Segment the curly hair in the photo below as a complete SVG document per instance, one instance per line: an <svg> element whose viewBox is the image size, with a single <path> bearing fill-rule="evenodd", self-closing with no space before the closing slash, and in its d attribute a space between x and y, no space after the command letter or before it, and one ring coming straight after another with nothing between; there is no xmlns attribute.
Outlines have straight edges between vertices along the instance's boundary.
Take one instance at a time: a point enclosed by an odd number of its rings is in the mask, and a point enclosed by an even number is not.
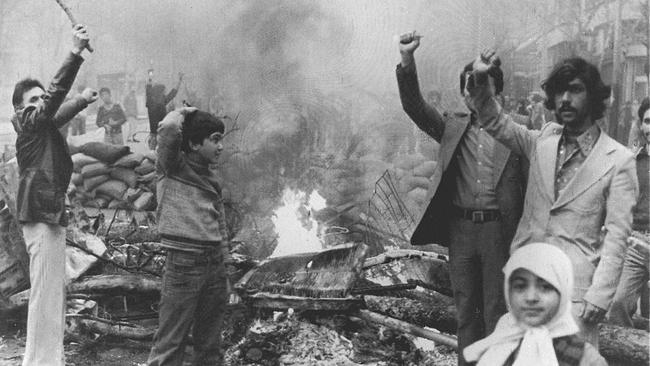
<svg viewBox="0 0 650 366"><path fill-rule="evenodd" d="M545 107L550 110L555 110L555 96L559 93L566 91L569 87L569 83L576 78L580 79L585 85L587 91L588 105L591 116L593 120L597 120L603 117L607 106L605 102L610 96L611 90L610 86L605 85L596 66L579 57L571 57L563 60L556 64L548 77L541 85L546 94Z"/></svg>
<svg viewBox="0 0 650 366"><path fill-rule="evenodd" d="M641 146L645 143L645 139L641 130L641 125L643 122L643 117L647 110L650 109L650 100L647 96L646 98L644 98L639 107L637 112L638 118L637 122L632 124L630 134L628 138L628 147L633 149L637 148Z"/></svg>

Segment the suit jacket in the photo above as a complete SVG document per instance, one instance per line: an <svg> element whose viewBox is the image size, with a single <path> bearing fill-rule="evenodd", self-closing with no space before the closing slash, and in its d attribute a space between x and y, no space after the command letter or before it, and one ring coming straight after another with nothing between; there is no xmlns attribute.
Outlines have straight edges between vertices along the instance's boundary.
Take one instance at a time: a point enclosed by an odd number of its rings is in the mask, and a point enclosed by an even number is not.
<svg viewBox="0 0 650 366"><path fill-rule="evenodd" d="M456 156L459 152L458 146L469 126L470 118L465 114L456 114L449 116L443 116L434 108L425 102L420 92L415 64L413 63L404 69L398 64L396 72L402 105L405 111L420 129L440 143L439 159L433 178L432 186L427 193L426 199L429 203L424 211L417 214L418 224L411 238L412 245L423 245L435 243L445 246L449 245L449 222L451 218L452 199L456 189L456 177L459 172ZM496 194L502 219L501 224L504 241L508 243L512 239L522 212L526 184L527 168L526 162L497 141L495 145L495 174L497 178Z"/></svg>
<svg viewBox="0 0 650 366"><path fill-rule="evenodd" d="M511 247L511 252L527 243L544 242L559 246L570 258L574 268L574 301L585 300L603 309L608 308L614 295L622 268L626 247L626 239L631 231L632 211L638 192L634 154L602 131L590 154L563 191L555 199L554 184L558 146L564 126L553 122L546 123L540 131L526 129L512 122L511 117L504 113L492 97L479 112L479 119L489 133L499 141L530 161L529 183L525 201L524 212Z"/></svg>

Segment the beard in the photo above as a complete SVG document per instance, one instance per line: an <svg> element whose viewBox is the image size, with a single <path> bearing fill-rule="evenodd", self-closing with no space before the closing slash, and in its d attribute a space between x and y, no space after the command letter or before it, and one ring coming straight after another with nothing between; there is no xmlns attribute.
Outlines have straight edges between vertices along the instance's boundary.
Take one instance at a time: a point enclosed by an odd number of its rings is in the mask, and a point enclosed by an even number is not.
<svg viewBox="0 0 650 366"><path fill-rule="evenodd" d="M579 110L573 107L569 104L563 104L558 108L556 109L555 114L558 123L570 127L577 127L581 125L584 121L586 114L584 110ZM566 118L562 114L570 114Z"/></svg>

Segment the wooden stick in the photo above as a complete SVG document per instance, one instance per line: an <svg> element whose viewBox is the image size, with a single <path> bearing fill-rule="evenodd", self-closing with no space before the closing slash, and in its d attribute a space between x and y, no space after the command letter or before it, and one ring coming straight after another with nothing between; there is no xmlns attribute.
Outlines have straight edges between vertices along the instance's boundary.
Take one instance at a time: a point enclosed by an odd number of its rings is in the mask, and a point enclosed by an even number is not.
<svg viewBox="0 0 650 366"><path fill-rule="evenodd" d="M63 1L64 0L56 0L57 3L67 15L73 26L79 24L76 20L70 9ZM90 53L94 52L94 50L92 46L91 46L90 43L86 44L86 48Z"/></svg>
<svg viewBox="0 0 650 366"><path fill-rule="evenodd" d="M423 338L431 340L437 343L451 347L457 350L458 348L458 342L456 337L434 332L418 326L399 320L366 310L359 310L359 316L363 319L367 321L380 324L392 329L407 333Z"/></svg>

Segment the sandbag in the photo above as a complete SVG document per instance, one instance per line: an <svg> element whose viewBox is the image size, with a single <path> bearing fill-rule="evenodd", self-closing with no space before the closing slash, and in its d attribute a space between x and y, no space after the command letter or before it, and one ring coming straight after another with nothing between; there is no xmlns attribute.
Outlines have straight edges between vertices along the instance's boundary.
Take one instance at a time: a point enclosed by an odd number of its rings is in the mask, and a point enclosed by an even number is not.
<svg viewBox="0 0 650 366"><path fill-rule="evenodd" d="M406 188L405 191L411 191L416 188L421 188L426 190L429 189L431 183L429 179L423 177L413 176L406 176L401 179L401 184Z"/></svg>
<svg viewBox="0 0 650 366"><path fill-rule="evenodd" d="M136 153L133 153L126 155L117 160L113 165L113 166L133 169L141 164L144 158L143 154Z"/></svg>
<svg viewBox="0 0 650 366"><path fill-rule="evenodd" d="M101 208L107 208L109 201L109 199L105 197L98 197L94 199L87 201L85 205L88 207Z"/></svg>
<svg viewBox="0 0 650 366"><path fill-rule="evenodd" d="M138 177L137 180L138 182L147 183L154 181L155 181L157 175L155 171L149 173Z"/></svg>
<svg viewBox="0 0 650 366"><path fill-rule="evenodd" d="M414 190L410 191L406 196L414 202L420 204L422 204L426 198L427 192L427 190L420 188L415 188Z"/></svg>
<svg viewBox="0 0 650 366"><path fill-rule="evenodd" d="M101 184L109 180L110 176L106 174L102 175L100 175L92 178L84 179L83 184L84 190L89 193L91 192L97 187Z"/></svg>
<svg viewBox="0 0 650 366"><path fill-rule="evenodd" d="M111 209L129 209L131 208L131 204L128 202L127 202L120 200L114 199L108 204L108 208Z"/></svg>
<svg viewBox="0 0 650 366"><path fill-rule="evenodd" d="M134 188L138 181L138 176L133 170L126 168L118 167L114 167L110 173L110 177L121 181L127 184L129 187Z"/></svg>
<svg viewBox="0 0 650 366"><path fill-rule="evenodd" d="M123 146L108 144L101 142L89 142L80 147L81 152L87 155L95 158L103 162L110 164L112 164L120 158L126 155L130 152L130 148L127 146Z"/></svg>
<svg viewBox="0 0 650 366"><path fill-rule="evenodd" d="M157 156L156 152L152 150L149 150L144 153L143 152L144 157L154 163L157 161Z"/></svg>
<svg viewBox="0 0 650 366"><path fill-rule="evenodd" d="M437 163L434 161L426 161L413 169L413 175L421 177L430 178L433 176L436 168Z"/></svg>
<svg viewBox="0 0 650 366"><path fill-rule="evenodd" d="M71 177L71 182L77 186L81 186L83 183L83 176L79 173L73 173Z"/></svg>
<svg viewBox="0 0 650 366"><path fill-rule="evenodd" d="M123 195L127 188L127 184L124 182L118 180L112 179L101 184L95 189L95 193L105 195L114 199L121 199Z"/></svg>
<svg viewBox="0 0 650 366"><path fill-rule="evenodd" d="M80 170L84 180L90 178L101 175L109 174L111 170L107 165L101 162L90 164L85 166Z"/></svg>
<svg viewBox="0 0 650 366"><path fill-rule="evenodd" d="M133 202L138 198L141 196L144 191L140 188L128 188L125 192L122 198L123 201L132 202Z"/></svg>
<svg viewBox="0 0 650 366"><path fill-rule="evenodd" d="M155 171L155 165L153 162L148 159L144 159L140 165L134 169L135 172L140 175L145 175Z"/></svg>
<svg viewBox="0 0 650 366"><path fill-rule="evenodd" d="M133 204L134 209L139 210L151 210L156 207L155 206L155 197L153 193L149 192L144 192Z"/></svg>
<svg viewBox="0 0 650 366"><path fill-rule="evenodd" d="M71 156L71 157L73 164L73 168L74 172L80 173L83 167L89 164L96 163L100 161L96 159L87 155L80 153L78 153Z"/></svg>

